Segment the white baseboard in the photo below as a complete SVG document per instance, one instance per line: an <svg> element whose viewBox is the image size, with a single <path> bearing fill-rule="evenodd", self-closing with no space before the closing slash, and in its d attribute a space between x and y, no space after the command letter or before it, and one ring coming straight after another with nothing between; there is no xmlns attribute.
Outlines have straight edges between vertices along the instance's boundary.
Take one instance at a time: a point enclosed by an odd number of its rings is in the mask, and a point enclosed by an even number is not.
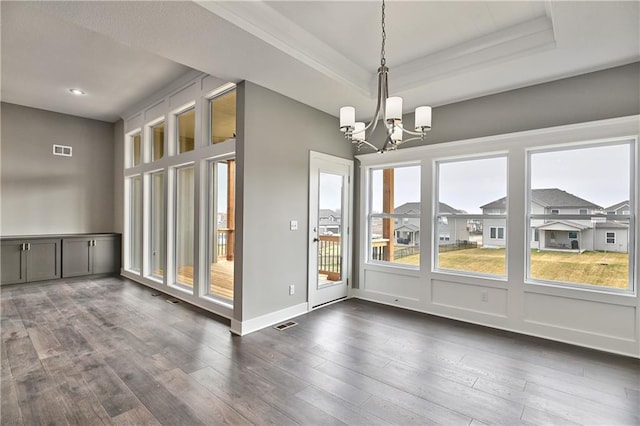
<svg viewBox="0 0 640 426"><path fill-rule="evenodd" d="M304 314L308 313L308 302L299 304L274 312L255 318L245 321L238 321L234 319L231 320L231 327L230 329L232 333L242 336L292 318Z"/></svg>

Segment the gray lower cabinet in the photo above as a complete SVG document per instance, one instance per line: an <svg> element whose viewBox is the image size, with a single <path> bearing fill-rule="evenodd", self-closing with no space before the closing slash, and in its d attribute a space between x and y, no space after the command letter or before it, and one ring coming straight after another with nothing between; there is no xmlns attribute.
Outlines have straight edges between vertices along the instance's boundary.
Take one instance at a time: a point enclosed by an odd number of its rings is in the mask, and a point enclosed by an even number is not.
<svg viewBox="0 0 640 426"><path fill-rule="evenodd" d="M87 235L89 236L67 237L63 238L62 243L63 255L62 276L66 278L86 275L116 273L120 270L120 235Z"/></svg>
<svg viewBox="0 0 640 426"><path fill-rule="evenodd" d="M46 280L61 278L61 239L20 239L12 240L2 240L0 253L1 265L1 284L10 284Z"/></svg>

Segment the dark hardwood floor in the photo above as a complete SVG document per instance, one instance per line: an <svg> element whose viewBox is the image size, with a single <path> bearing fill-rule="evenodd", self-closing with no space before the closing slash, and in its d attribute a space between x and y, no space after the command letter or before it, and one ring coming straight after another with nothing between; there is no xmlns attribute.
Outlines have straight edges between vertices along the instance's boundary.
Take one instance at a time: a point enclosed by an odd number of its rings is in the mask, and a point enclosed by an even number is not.
<svg viewBox="0 0 640 426"><path fill-rule="evenodd" d="M1 425L69 424L168 425L225 424L399 424L510 424L640 424L640 361L355 300L328 306L296 319L299 324L282 332L271 328L242 337L231 336L227 321L184 304L168 304L164 295L153 297L153 291L124 279L115 277L2 287L1 308Z"/></svg>

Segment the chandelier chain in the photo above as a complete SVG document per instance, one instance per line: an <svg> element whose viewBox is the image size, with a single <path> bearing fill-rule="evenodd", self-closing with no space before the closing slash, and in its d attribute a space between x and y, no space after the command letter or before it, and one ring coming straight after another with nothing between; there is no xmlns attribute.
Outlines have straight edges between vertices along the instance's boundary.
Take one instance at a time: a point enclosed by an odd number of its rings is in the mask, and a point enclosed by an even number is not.
<svg viewBox="0 0 640 426"><path fill-rule="evenodd" d="M385 49L386 36L385 25L385 1L383 0L382 3L382 16L381 23L382 33L381 54L381 66L386 66Z"/></svg>

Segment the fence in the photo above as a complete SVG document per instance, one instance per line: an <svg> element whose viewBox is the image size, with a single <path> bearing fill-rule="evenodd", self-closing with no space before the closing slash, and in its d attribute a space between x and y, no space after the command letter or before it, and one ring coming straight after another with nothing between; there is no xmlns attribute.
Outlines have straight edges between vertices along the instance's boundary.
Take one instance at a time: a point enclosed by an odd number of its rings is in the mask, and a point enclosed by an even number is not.
<svg viewBox="0 0 640 426"><path fill-rule="evenodd" d="M462 240L458 240L454 243L446 244L442 244L438 246L438 251L441 253L445 252L477 248L479 243L472 241Z"/></svg>

